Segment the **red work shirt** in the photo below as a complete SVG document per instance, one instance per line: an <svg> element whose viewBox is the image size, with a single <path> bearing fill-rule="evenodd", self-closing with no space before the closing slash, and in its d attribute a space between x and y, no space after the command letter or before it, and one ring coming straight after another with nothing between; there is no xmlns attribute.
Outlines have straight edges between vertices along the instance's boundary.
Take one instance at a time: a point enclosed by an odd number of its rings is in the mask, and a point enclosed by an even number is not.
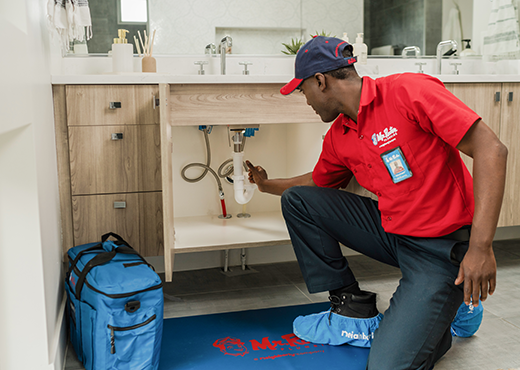
<svg viewBox="0 0 520 370"><path fill-rule="evenodd" d="M364 76L357 122L342 114L334 122L325 137L322 152L313 172L313 181L320 187L345 188L353 174L361 186L377 195L383 228L388 232L403 235L422 237L436 237L448 234L472 222L474 210L473 181L456 147L469 129L480 117L447 90L439 80L428 75L407 73L388 76L374 80ZM412 176L396 183L390 174L391 168L386 166L381 155L399 147ZM393 170L404 171L400 163Z"/></svg>

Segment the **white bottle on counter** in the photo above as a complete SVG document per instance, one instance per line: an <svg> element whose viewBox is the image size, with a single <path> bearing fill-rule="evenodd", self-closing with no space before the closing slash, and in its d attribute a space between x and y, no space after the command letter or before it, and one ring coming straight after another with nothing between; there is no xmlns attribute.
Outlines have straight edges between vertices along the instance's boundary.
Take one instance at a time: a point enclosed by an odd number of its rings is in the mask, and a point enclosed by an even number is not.
<svg viewBox="0 0 520 370"><path fill-rule="evenodd" d="M128 73L133 72L133 44L127 43L126 35L129 31L122 29L118 29L118 38L113 38L114 42L112 46L112 55L113 73Z"/></svg>
<svg viewBox="0 0 520 370"><path fill-rule="evenodd" d="M350 43L349 40L348 36L346 32L344 32L343 35L342 40L347 41L345 42Z"/></svg>
<svg viewBox="0 0 520 370"><path fill-rule="evenodd" d="M353 54L358 57L357 63L363 65L367 64L368 47L367 46L363 41L363 33L358 33L357 36L356 41L353 45Z"/></svg>

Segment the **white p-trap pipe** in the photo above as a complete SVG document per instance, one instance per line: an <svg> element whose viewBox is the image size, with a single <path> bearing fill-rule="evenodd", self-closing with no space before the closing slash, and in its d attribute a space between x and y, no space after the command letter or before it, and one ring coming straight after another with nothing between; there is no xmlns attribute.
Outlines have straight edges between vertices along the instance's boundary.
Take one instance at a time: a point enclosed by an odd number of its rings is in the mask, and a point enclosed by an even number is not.
<svg viewBox="0 0 520 370"><path fill-rule="evenodd" d="M243 162L244 152L233 152L233 163L234 169L233 182L235 197L236 202L240 204L245 204L250 201L257 186L256 184L252 184L245 178L243 170Z"/></svg>

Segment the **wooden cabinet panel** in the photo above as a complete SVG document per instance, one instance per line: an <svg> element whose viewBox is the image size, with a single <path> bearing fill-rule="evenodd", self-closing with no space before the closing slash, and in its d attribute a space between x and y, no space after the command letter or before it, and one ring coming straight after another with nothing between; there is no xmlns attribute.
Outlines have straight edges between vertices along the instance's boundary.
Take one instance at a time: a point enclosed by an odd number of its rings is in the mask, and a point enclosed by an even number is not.
<svg viewBox="0 0 520 370"><path fill-rule="evenodd" d="M116 193L138 191L138 126L97 126L95 127L69 127L70 163L71 187L73 195L84 194ZM112 140L112 134L122 134L122 140Z"/></svg>
<svg viewBox="0 0 520 370"><path fill-rule="evenodd" d="M137 123L135 90L133 86L117 85L100 86L96 85L74 85L66 87L67 111L67 121L69 126L84 125L104 125L135 124ZM121 103L121 108L110 109L110 102Z"/></svg>
<svg viewBox="0 0 520 370"><path fill-rule="evenodd" d="M138 187L140 191L159 191L162 187L161 162L161 148L160 125L138 125L137 128L138 138L137 142L138 164Z"/></svg>
<svg viewBox="0 0 520 370"><path fill-rule="evenodd" d="M160 108L156 105L155 99L159 99L159 87L156 85L138 85L134 87L135 89L135 93L136 99L135 104L137 116L137 123L142 124L160 124Z"/></svg>
<svg viewBox="0 0 520 370"><path fill-rule="evenodd" d="M140 253L144 256L155 256L164 255L163 226L163 217L162 196L161 192L148 192L139 194L139 201Z"/></svg>
<svg viewBox="0 0 520 370"><path fill-rule="evenodd" d="M171 85L168 108L171 112L171 122L172 126L192 125L196 124L213 125L276 124L285 123L308 123L321 122L320 118L306 103L305 96L297 92L287 96L281 95L279 91L283 84L193 84L189 85Z"/></svg>
<svg viewBox="0 0 520 370"><path fill-rule="evenodd" d="M520 106L520 84L507 83L503 85L502 96L502 122L500 134L500 139L508 147L508 160L504 198L499 226L520 225L520 209L519 205L520 189ZM511 96L512 100L508 100Z"/></svg>
<svg viewBox="0 0 520 370"><path fill-rule="evenodd" d="M75 246L100 240L101 235L110 232L114 232L120 235L133 247L139 251L139 201L137 192L129 194L92 195L86 196L72 196L72 202L73 216L74 238ZM126 208L118 209L114 208L114 202L126 202Z"/></svg>

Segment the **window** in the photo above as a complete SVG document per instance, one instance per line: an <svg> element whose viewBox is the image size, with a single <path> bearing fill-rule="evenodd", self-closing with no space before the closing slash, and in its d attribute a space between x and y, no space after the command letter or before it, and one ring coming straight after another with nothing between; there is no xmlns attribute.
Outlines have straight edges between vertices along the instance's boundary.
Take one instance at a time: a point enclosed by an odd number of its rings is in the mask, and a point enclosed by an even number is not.
<svg viewBox="0 0 520 370"><path fill-rule="evenodd" d="M120 8L119 15L120 23L148 23L148 0L120 0Z"/></svg>

